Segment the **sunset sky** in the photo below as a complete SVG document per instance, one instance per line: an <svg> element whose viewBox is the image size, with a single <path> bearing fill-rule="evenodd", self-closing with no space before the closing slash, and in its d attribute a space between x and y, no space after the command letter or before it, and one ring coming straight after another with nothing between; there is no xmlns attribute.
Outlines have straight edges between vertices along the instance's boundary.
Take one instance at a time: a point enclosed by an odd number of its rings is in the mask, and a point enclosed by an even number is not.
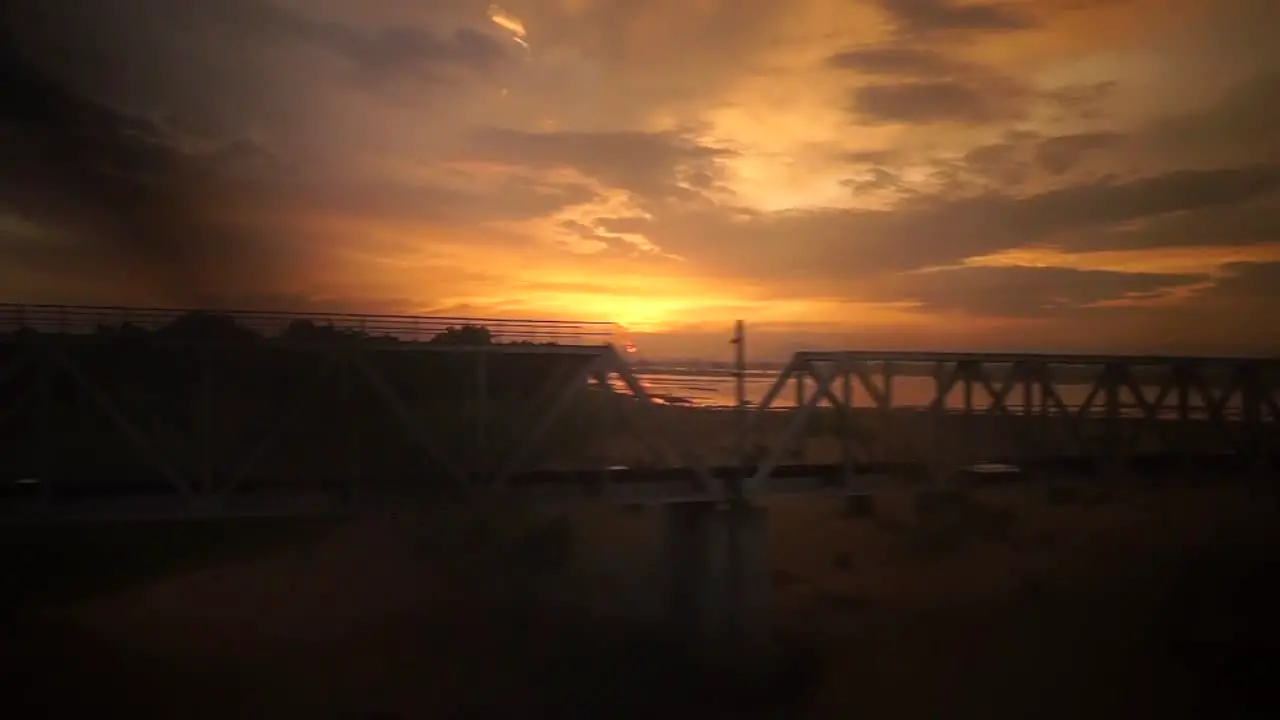
<svg viewBox="0 0 1280 720"><path fill-rule="evenodd" d="M614 320L668 354L723 353L733 319L746 319L756 354L775 354L802 347L988 349L1224 354L1280 354L1280 5L1272 0L507 0L499 7L477 0L6 0L0 17L0 226L0 301L220 306Z"/></svg>

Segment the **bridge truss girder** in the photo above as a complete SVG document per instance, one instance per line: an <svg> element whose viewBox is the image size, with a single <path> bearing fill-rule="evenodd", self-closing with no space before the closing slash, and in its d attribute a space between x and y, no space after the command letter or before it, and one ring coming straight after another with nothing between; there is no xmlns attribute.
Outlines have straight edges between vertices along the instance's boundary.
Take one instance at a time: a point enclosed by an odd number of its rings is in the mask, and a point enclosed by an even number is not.
<svg viewBox="0 0 1280 720"><path fill-rule="evenodd" d="M292 359L287 381L271 406L271 417L255 424L254 432L240 442L226 442L227 428L241 420L219 404L229 396L261 394L261 387L247 387L217 348L183 347L173 350L189 366L180 388L184 400L161 409L146 402L99 363L85 361L82 342L36 339L6 346L14 351L0 357L0 424L26 426L22 433L27 459L7 469L40 481L40 487L56 494L77 439L66 433L72 413L87 412L101 420L90 432L114 432L114 441L127 448L133 470L162 481L181 503L219 506L256 491L286 491L286 486L264 488L254 481L288 437L317 412L333 417L357 395L376 398L379 410L413 447L420 466L403 468L406 475L419 474L418 481L457 495L502 490L527 470L539 467L537 455L546 444L548 430L566 421L566 412L591 381L601 402L589 403L575 419L580 427L611 422L621 424L669 466L694 468L696 489L705 490L713 481L702 456L679 437L673 437L652 414L655 402L613 346L437 346L418 344L392 348L363 348L356 346L276 346L257 352L284 352ZM461 448L457 422L448 427L452 439L441 437L439 422L432 428L413 399L413 390L389 375L376 356L387 353L407 353L427 357L453 356L471 367L464 399L456 410L461 422L469 423L470 443ZM338 424L316 448L332 460L323 470L331 482L324 490L347 502L358 494L367 478L366 417ZM544 355L567 360L558 371L539 379L523 407L496 409L490 395L494 357ZM612 375L631 395L617 393L609 380ZM286 484L298 477L271 477Z"/></svg>
<svg viewBox="0 0 1280 720"><path fill-rule="evenodd" d="M763 425L790 385L797 393L780 441L757 462L748 486L758 488L785 459L798 459L815 413L824 406L833 410L846 476L851 479L860 464L919 458L919 472L935 478L976 462L1019 464L1066 457L1087 461L1103 472L1119 472L1127 461L1142 455L1190 455L1195 452L1230 455L1259 472L1271 471L1280 447L1280 364L1272 361L1165 358L1014 356L926 353L855 352L796 352L757 406L748 425L749 441L759 441ZM917 408L896 403L894 381L903 367L911 370L910 377L931 377L933 389ZM1007 435L1003 453L973 437L984 429ZM895 458L893 443L898 442L906 452ZM864 407L857 404L859 394L871 401Z"/></svg>

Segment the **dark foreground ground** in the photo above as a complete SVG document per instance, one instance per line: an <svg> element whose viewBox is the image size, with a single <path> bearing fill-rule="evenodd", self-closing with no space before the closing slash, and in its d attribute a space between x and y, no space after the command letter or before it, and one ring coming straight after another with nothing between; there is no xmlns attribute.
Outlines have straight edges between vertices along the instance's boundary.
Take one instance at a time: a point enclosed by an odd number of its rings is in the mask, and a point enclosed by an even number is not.
<svg viewBox="0 0 1280 720"><path fill-rule="evenodd" d="M1246 718L1275 713L1280 601L1280 516L1268 488L1204 487L1155 492L1133 488L1050 504L1036 490L987 490L967 502L918 506L910 496L881 498L874 518L850 519L831 501L787 501L771 508L774 603L781 649L774 683L733 683L701 673L642 624L655 570L658 511L599 508L571 513L468 513L420 510L344 523L163 525L30 531L0 530L5 615L0 628L0 704L6 717L88 717L116 711L135 717L687 717L1079 718L1136 716Z"/></svg>

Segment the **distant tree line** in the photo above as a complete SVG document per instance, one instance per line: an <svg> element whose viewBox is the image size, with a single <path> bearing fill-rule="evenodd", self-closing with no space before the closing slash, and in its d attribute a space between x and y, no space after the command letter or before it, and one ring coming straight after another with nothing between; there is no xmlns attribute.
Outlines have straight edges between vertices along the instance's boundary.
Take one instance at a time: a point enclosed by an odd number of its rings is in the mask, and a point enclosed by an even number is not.
<svg viewBox="0 0 1280 720"><path fill-rule="evenodd" d="M238 345L277 339L284 342L317 343L376 343L381 344L411 342L464 346L485 346L497 344L518 345L558 345L554 341L538 342L527 340L500 342L490 328L477 324L450 326L434 333L429 338L411 337L415 329L407 327L403 329L404 338L392 330L378 333L300 318L290 322L276 338L271 338L255 329L247 326L231 315L202 311L193 311L179 316L159 328L151 329L126 321L118 325L99 325L94 334L99 337L127 341L159 340L224 345ZM20 337L37 333L32 327L23 327L10 334ZM64 333L46 331L42 334L60 335Z"/></svg>

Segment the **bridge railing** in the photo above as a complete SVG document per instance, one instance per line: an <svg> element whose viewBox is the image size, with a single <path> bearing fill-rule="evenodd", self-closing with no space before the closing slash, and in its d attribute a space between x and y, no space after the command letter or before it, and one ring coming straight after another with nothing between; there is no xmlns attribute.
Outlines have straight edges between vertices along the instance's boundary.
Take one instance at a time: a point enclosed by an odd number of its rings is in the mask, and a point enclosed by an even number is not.
<svg viewBox="0 0 1280 720"><path fill-rule="evenodd" d="M621 326L610 322L449 316L260 311L53 305L43 304L0 304L0 334L28 330L41 333L89 335L128 326L155 332L184 317L195 315L224 317L233 320L236 326L269 337L281 335L292 327L307 324L314 327L411 342L424 342L451 328L478 326L486 328L496 342L522 342L601 345L617 341L621 336Z"/></svg>

